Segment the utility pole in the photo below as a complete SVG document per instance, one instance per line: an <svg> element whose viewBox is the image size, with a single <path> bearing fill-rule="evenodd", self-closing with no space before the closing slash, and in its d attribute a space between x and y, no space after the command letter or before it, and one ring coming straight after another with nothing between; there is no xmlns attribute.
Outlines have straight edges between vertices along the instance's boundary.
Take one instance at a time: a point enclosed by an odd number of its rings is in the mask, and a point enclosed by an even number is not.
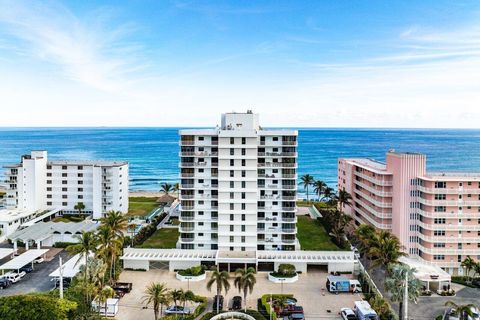
<svg viewBox="0 0 480 320"><path fill-rule="evenodd" d="M59 271L60 279L59 284L60 290L60 299L63 299L63 271L62 258L60 255L59 260Z"/></svg>
<svg viewBox="0 0 480 320"><path fill-rule="evenodd" d="M404 320L408 320L408 275L408 271L406 271L405 278L405 284L404 301Z"/></svg>

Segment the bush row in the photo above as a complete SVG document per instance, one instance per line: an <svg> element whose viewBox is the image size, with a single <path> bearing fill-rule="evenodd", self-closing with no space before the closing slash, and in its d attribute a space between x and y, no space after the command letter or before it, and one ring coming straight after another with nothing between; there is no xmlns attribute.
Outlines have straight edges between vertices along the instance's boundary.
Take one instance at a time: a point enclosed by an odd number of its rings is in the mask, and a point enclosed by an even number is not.
<svg viewBox="0 0 480 320"><path fill-rule="evenodd" d="M149 237L153 235L157 229L157 225L168 215L165 212L160 215L156 217L152 220L148 226L144 227L134 236L133 241L133 246L137 246L143 244L143 242L147 240Z"/></svg>

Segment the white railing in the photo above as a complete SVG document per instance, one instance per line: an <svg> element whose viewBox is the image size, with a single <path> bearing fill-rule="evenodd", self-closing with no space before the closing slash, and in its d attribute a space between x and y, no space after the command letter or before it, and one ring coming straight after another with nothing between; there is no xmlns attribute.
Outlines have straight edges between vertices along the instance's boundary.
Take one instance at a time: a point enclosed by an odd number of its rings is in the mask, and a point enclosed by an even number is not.
<svg viewBox="0 0 480 320"><path fill-rule="evenodd" d="M387 213L381 212L373 208L366 203L360 199L356 198L355 201L360 203L361 204L363 208L367 209L369 213L379 218L385 219L385 218L389 219L392 218L392 213ZM360 207L359 209L361 209Z"/></svg>
<svg viewBox="0 0 480 320"><path fill-rule="evenodd" d="M461 211L449 212L432 212L426 211L419 209L417 209L419 214L425 217L434 218L453 218L457 219L468 218L476 218L480 219L480 212L465 212Z"/></svg>
<svg viewBox="0 0 480 320"><path fill-rule="evenodd" d="M430 230L435 230L462 231L480 231L480 225L464 224L454 224L456 225L450 224L428 224L418 221L417 220L417 225L425 229Z"/></svg>
<svg viewBox="0 0 480 320"><path fill-rule="evenodd" d="M429 188L421 186L417 186L417 190L427 193L440 194L480 194L480 189L457 188Z"/></svg>
<svg viewBox="0 0 480 320"><path fill-rule="evenodd" d="M354 181L356 185L357 185L373 193L378 196L387 197L392 197L392 192L386 192L379 188L375 188L367 185L359 181Z"/></svg>

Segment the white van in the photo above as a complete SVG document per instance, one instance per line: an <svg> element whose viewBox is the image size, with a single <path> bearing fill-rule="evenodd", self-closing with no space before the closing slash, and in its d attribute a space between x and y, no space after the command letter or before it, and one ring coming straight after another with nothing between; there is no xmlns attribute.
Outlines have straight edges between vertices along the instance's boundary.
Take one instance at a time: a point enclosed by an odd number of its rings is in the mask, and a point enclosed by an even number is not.
<svg viewBox="0 0 480 320"><path fill-rule="evenodd" d="M366 301L355 301L355 306L354 310L358 320L377 320L379 319L377 313L371 308L370 304Z"/></svg>

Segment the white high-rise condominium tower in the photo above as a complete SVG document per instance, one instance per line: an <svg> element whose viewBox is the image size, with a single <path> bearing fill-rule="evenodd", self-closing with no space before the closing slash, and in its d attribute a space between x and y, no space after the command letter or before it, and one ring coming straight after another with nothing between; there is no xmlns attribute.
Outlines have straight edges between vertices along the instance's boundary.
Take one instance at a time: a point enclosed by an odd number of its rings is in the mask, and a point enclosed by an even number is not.
<svg viewBox="0 0 480 320"><path fill-rule="evenodd" d="M178 247L184 249L216 249L224 251L289 250L300 249L296 234L297 139L298 132L294 130L265 130L260 127L258 114L248 113L227 113L222 115L221 128L209 129L180 130L180 151L181 184L180 191L181 209Z"/></svg>
<svg viewBox="0 0 480 320"><path fill-rule="evenodd" d="M128 212L128 163L124 161L72 161L68 160L52 161L47 160L47 151L32 151L30 155L22 156L21 163L5 167L5 172L7 189L6 208L32 212L42 210L59 209L66 213L78 212L74 207L81 201L85 207L83 212L92 214L95 219L101 218L104 213L111 210L124 212Z"/></svg>

